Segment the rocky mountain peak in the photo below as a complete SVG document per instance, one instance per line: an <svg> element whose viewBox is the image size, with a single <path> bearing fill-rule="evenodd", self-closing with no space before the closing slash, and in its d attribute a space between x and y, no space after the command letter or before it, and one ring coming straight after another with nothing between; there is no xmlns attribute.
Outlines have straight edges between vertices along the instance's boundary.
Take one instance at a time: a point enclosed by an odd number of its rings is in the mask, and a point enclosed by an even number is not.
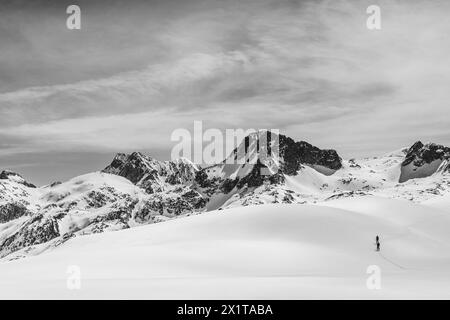
<svg viewBox="0 0 450 320"><path fill-rule="evenodd" d="M400 182L404 182L410 179L427 177L437 172L444 172L448 171L448 165L446 165L450 159L450 148L439 144L431 143L424 144L420 141L416 141L408 150L404 160L401 165L401 171Z"/></svg>
<svg viewBox="0 0 450 320"><path fill-rule="evenodd" d="M291 138L281 134L277 134L267 130L263 130L247 135L242 142L224 162L228 164L239 163L235 161L245 156L253 164L259 163L272 168L271 172L278 172L278 168L282 172L289 175L296 175L300 169L302 164L309 165L324 173L330 174L342 167L342 160L334 149L320 149L304 141L295 141ZM262 158L260 155L263 151L267 158ZM320 166L326 169L327 170L320 170ZM274 164L278 166L275 171Z"/></svg>
<svg viewBox="0 0 450 320"><path fill-rule="evenodd" d="M0 172L0 180L8 180L13 181L20 184L24 185L31 188L35 188L37 187L33 184L28 182L19 174L15 172L8 170L2 170L4 171Z"/></svg>
<svg viewBox="0 0 450 320"><path fill-rule="evenodd" d="M296 142L292 139L283 135L280 135L280 154L284 160L284 164L282 170L285 173L289 175L295 175L300 168L301 164L309 165L318 171L325 174L331 174L342 167L342 159L334 149L320 149L304 141L300 141Z"/></svg>
<svg viewBox="0 0 450 320"><path fill-rule="evenodd" d="M342 161L335 150L323 150L303 141L296 142L290 137L268 131L258 131L245 137L240 145L220 164L211 166L198 171L195 182L200 186L209 190L204 190L208 195L218 189L227 194L234 189L243 190L260 186L264 184L279 184L285 182L285 175L292 176L297 175L304 165L309 166L323 174L330 175L342 167Z"/></svg>
<svg viewBox="0 0 450 320"><path fill-rule="evenodd" d="M155 159L138 152L134 152L130 154L120 153L116 155L110 165L105 168L102 172L118 175L127 179L136 185L143 188L149 193L159 192L165 190L171 185L192 182L195 177L195 172L199 170L196 166L186 159L178 159L174 161L159 161Z"/></svg>
<svg viewBox="0 0 450 320"><path fill-rule="evenodd" d="M405 159L402 163L402 167L412 163L416 166L420 166L424 164L428 164L434 161L439 160L444 161L442 160L450 159L450 148L439 144L431 143L424 144L420 141L416 141L408 150Z"/></svg>

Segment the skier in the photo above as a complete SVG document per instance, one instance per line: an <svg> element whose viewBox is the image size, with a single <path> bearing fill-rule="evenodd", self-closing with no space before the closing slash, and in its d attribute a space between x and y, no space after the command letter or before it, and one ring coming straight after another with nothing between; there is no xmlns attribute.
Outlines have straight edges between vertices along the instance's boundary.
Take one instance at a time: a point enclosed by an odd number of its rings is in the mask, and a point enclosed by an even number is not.
<svg viewBox="0 0 450 320"><path fill-rule="evenodd" d="M380 251L380 246L379 237L377 234L376 239L376 251Z"/></svg>

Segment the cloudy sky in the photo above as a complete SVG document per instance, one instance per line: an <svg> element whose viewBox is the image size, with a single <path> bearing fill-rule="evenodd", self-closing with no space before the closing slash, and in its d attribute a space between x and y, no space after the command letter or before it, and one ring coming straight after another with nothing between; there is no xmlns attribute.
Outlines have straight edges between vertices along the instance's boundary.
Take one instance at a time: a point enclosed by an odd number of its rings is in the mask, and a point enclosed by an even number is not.
<svg viewBox="0 0 450 320"><path fill-rule="evenodd" d="M3 0L0 9L0 167L18 171L37 184L66 179L78 174L100 169L107 165L116 152L143 151L161 160L169 159L171 148L176 144L169 139L174 129L183 128L193 131L193 120L202 120L206 128L275 128L297 140L304 140L323 148L335 148L343 158L378 155L412 144L415 140L432 141L450 145L449 107L450 95L450 39L450 1L390 0L383 1L297 0L252 0L48 1ZM68 30L66 9L71 3L81 6L81 30ZM366 9L371 3L381 7L381 30L368 30Z"/></svg>

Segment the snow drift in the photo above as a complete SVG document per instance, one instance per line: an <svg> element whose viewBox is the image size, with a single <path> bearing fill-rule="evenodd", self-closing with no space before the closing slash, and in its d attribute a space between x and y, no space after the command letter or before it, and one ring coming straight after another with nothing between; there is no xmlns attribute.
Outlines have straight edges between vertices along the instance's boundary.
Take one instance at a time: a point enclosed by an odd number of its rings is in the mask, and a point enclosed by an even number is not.
<svg viewBox="0 0 450 320"><path fill-rule="evenodd" d="M35 257L0 263L0 298L120 298L180 299L225 298L262 299L295 298L450 298L450 281L448 275L450 264L450 235L444 231L450 228L450 217L442 211L399 200L382 199L370 197L368 206L350 199L329 202L327 206L311 205L272 205L231 209L226 211L215 211L201 215L138 228L75 238L53 250ZM366 286L366 268L371 265L378 265L382 271L382 290L369 290ZM81 290L67 289L67 267L76 265L81 272ZM377 234L381 236L382 250L381 254L374 251L374 238Z"/></svg>

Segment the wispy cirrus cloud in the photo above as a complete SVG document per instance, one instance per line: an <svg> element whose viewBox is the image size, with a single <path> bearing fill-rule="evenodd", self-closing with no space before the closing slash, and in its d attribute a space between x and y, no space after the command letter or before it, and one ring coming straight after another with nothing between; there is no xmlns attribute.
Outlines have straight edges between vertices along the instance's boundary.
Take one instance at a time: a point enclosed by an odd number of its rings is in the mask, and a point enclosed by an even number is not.
<svg viewBox="0 0 450 320"><path fill-rule="evenodd" d="M157 149L160 156L170 153L170 132L179 127L191 128L193 120L203 120L206 126L224 129L237 127L276 128L298 139L304 139L323 147L333 147L346 157L380 153L406 145L418 138L450 143L447 106L450 58L450 46L443 38L450 30L446 13L450 6L446 1L438 1L432 5L425 1L376 1L382 10L382 30L372 31L366 28L366 8L373 1L316 1L270 0L212 1L191 0L187 1L134 1L130 3L94 1L80 3L87 17L80 33L68 33L58 12L63 6L52 7L35 18L26 10L18 11L11 4L10 17L25 15L31 19L20 25L17 35L11 33L10 27L0 24L0 35L6 39L0 54L0 65L15 66L15 72L5 67L0 79L0 155L11 157L25 153L98 152L108 153L138 149ZM38 27L49 31L44 35ZM31 69L30 64L43 66ZM46 16L45 23L37 18Z"/></svg>

